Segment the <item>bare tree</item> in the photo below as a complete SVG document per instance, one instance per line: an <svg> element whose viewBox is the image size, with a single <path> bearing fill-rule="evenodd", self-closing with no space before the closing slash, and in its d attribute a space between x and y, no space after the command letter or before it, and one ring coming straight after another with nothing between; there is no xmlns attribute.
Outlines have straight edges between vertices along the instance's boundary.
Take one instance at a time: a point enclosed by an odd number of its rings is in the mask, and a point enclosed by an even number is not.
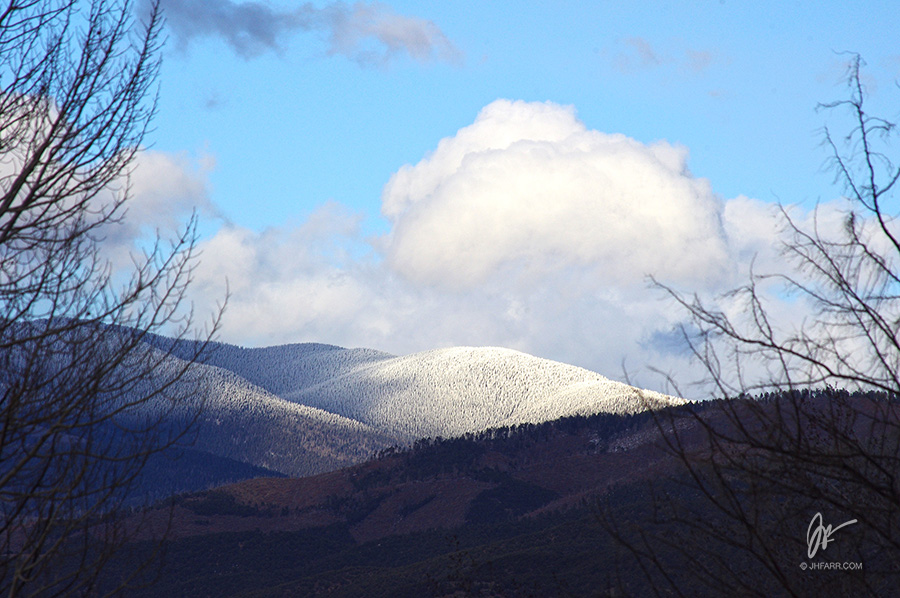
<svg viewBox="0 0 900 598"><path fill-rule="evenodd" d="M133 268L124 273L104 254L104 238L121 223L129 198L129 175L155 110L155 83L159 69L161 15L155 5L143 22L136 21L129 0L9 0L0 5L0 409L0 589L7 596L95 595L99 576L115 550L140 530L121 525L116 512L133 502L141 470L153 456L185 440L201 403L191 399L191 365L218 325L215 317L187 360L174 360L166 356L166 345L195 334L194 315L184 299L194 259L195 229L193 220L171 238L157 236L132 256ZM121 572L110 590L121 590L141 571Z"/></svg>
<svg viewBox="0 0 900 598"><path fill-rule="evenodd" d="M831 165L850 205L839 230L823 226L815 213L808 227L782 207L785 260L793 267L788 274L751 274L747 284L730 292L724 300L741 305L741 316L731 316L713 303L656 282L690 317L681 334L706 373L704 380L721 399L657 417L662 445L674 464L671 477L650 489L652 515L632 526L618 524L610 504L601 511L605 526L628 550L634 570L642 571L648 586L661 595L883 595L896 586L900 558L900 424L900 246L893 193L900 177L900 166L889 156L896 125L866 112L860 57L853 56L848 68L848 98L820 108L850 118L845 136L826 126L823 139L831 154ZM784 322L773 303L787 295L807 308L808 317L801 322ZM822 544L823 533L848 521L852 523Z"/></svg>
<svg viewBox="0 0 900 598"><path fill-rule="evenodd" d="M681 331L721 397L775 389L789 389L828 384L844 387L900 392L900 263L900 243L892 196L900 174L900 165L894 163L889 154L897 126L891 122L868 114L864 108L866 92L860 78L861 58L853 56L847 78L850 98L819 106L822 110L847 112L850 130L842 137L826 126L823 140L831 152L830 164L849 202L840 234L821 228L814 212L812 226L807 228L793 218L789 210L781 208L784 231L783 256L793 268L790 273L752 274L747 284L728 293L731 300L742 305L747 318L739 322L694 295L688 296L657 282L690 316L693 327ZM809 318L790 327L776 320L771 303L774 299L763 289L774 284L809 307ZM767 375L748 378L748 373L761 370Z"/></svg>

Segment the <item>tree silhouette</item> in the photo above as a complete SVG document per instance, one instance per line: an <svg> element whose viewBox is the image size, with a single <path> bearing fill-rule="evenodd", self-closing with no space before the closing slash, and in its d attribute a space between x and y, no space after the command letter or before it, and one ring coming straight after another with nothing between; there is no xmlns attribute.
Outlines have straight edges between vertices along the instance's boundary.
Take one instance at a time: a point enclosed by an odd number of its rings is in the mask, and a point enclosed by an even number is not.
<svg viewBox="0 0 900 598"><path fill-rule="evenodd" d="M900 404L896 401L900 388L900 247L893 196L900 169L890 155L895 124L866 113L860 58L854 55L848 64L848 98L820 107L850 117L846 135L825 127L824 142L831 152L831 164L849 203L839 231L820 224L816 213L807 227L782 207L785 261L792 269L784 274L751 274L745 285L730 292L725 298L742 309L727 311L710 302L655 281L690 317L681 333L720 399L656 417L663 445L673 464L670 476L651 487L648 514L639 521L620 523L611 504L603 507L600 518L623 548L632 570L643 572L642 592L651 587L659 595L884 595L893 589L900 566ZM808 308L803 322L786 322L778 316L772 287ZM815 532L850 521L854 523L833 532L832 543L817 544Z"/></svg>
<svg viewBox="0 0 900 598"><path fill-rule="evenodd" d="M98 578L114 552L139 531L137 522L122 526L116 511L134 503L140 472L151 457L185 440L203 402L189 398L199 381L191 377L191 366L219 324L214 316L205 334L195 339L194 317L184 298L194 260L195 228L193 219L173 237L158 236L132 255L132 268L124 274L104 252L104 239L121 224L130 195L129 176L155 110L155 83L159 66L161 14L154 4L144 22L136 22L128 0L9 0L0 7L0 412L0 589L7 596L95 595ZM166 358L167 345L188 337L199 341L184 361ZM119 591L140 573L122 572L110 592Z"/></svg>

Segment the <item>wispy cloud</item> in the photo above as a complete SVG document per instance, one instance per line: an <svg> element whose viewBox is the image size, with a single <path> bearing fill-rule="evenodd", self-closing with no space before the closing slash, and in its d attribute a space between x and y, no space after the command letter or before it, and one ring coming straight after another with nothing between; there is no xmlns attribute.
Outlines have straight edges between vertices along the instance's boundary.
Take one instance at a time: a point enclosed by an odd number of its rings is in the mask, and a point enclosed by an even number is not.
<svg viewBox="0 0 900 598"><path fill-rule="evenodd" d="M268 51L281 52L287 39L296 34L309 33L325 34L328 42L327 54L342 55L364 66L384 66L399 56L406 55L421 63L433 61L460 62L463 55L434 22L418 17L397 14L386 4L357 2L351 5L341 2L330 3L320 8L308 2L293 10L279 10L261 2L236 2L232 0L163 0L162 4L167 23L181 49L185 49L200 37L221 37L240 57L251 58Z"/></svg>
<svg viewBox="0 0 900 598"><path fill-rule="evenodd" d="M614 67L623 74L630 74L641 71L662 68L673 68L687 74L698 74L706 71L715 61L715 55L710 51L687 48L676 50L662 50L643 37L628 37L619 41L617 51L608 54Z"/></svg>
<svg viewBox="0 0 900 598"><path fill-rule="evenodd" d="M698 73L705 71L710 66L713 61L713 54L708 51L698 51L688 49L685 53L686 59L684 67L691 72Z"/></svg>
<svg viewBox="0 0 900 598"><path fill-rule="evenodd" d="M636 67L649 67L661 65L662 60L647 40L639 37L632 37L624 39L623 44L629 49L618 55L617 62L623 71L630 70Z"/></svg>

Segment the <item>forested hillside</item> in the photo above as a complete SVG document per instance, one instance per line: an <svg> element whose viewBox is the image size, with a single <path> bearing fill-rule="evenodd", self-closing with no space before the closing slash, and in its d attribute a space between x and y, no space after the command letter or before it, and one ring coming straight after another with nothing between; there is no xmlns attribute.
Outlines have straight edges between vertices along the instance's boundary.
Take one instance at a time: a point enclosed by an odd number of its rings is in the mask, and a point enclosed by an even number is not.
<svg viewBox="0 0 900 598"><path fill-rule="evenodd" d="M452 596L645 596L672 583L685 595L726 595L703 574L706 563L719 559L736 567L737 581L766 595L778 595L779 583L816 590L816 595L889 595L895 585L897 558L870 526L864 534L848 531L815 562L857 560L865 564L857 570L823 570L815 578L796 565L807 560L806 530L813 512L824 510L828 523L848 521L847 516L832 512L819 494L787 496L771 490L773 472L734 466L767 464L737 445L721 444L715 462L708 454L720 431L735 440L740 425L757 428L760 414L776 414L799 399L815 411L829 410L840 397L859 409L857 420L840 419L867 440L874 431L864 419L874 408L899 413L897 398L880 393L842 394L824 390L686 405L630 415L600 414L498 428L450 439L434 438L382 451L375 459L346 469L308 478L248 480L212 491L181 496L159 514L175 521L169 560L158 586L137 596L208 595L252 597L301 596L387 597ZM822 475L829 486L851 487L856 481L838 476L848 463L815 463L817 471L776 470L780 484L793 484L792 476ZM776 555L786 577L775 579L767 561L753 555ZM872 508L875 494L857 485L852 499ZM706 494L717 482L729 484L733 494ZM754 545L746 534L750 523L762 532ZM815 442L821 438L813 428L800 432ZM856 526L871 525L860 510ZM745 415L740 422L727 417L736 411ZM722 511L725 506L741 507L739 511ZM657 569L650 559L662 558ZM753 520L734 519L743 513Z"/></svg>

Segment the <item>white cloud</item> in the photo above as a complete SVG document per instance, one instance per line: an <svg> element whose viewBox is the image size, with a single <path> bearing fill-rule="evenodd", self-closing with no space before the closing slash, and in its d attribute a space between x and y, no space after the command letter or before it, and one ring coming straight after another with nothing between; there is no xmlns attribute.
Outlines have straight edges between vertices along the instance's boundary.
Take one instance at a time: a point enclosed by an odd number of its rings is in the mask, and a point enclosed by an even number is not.
<svg viewBox="0 0 900 598"><path fill-rule="evenodd" d="M142 243L159 235L165 240L184 228L187 219L195 212L205 216L215 215L216 211L208 196L206 177L212 166L211 158L205 157L198 163L185 153L175 154L145 150L137 153L131 168L129 177L115 186L123 188L128 185L129 195L115 222L106 225L101 232L104 239L103 250L105 255L112 260L114 267L127 269L132 263L130 255L138 250Z"/></svg>
<svg viewBox="0 0 900 598"><path fill-rule="evenodd" d="M374 338L366 332L369 327L379 328L378 317L370 318L370 314L378 313L378 286L367 272L368 266L358 255L361 242L357 239L359 218L333 202L324 205L299 226L268 229L260 233L233 225L225 226L200 246L202 258L190 291L192 298L202 305L224 298L227 289L230 293L225 324L226 339L242 344L265 345L313 340L328 342L346 341L352 338Z"/></svg>
<svg viewBox="0 0 900 598"><path fill-rule="evenodd" d="M76 157L65 163L41 162L45 168L31 173L25 189L31 189L39 194L49 194L48 183L59 196L59 202L50 211L71 210L87 198L90 204L81 217L103 225L91 231L103 239L102 257L109 260L114 269L129 268L134 264L129 254L140 250L142 242L152 242L159 232L162 238L182 227L193 211L210 214L215 211L206 191L206 171L211 168L211 158L203 157L197 164L185 153L177 154L143 150L136 153L133 160L110 180L103 179L103 175L76 168ZM34 149L50 136L60 136L59 130L50 124L58 115L54 102L30 96L17 96L13 108L21 109L28 116L19 122L19 129L9 131L0 155L0 193L5 193L22 173L23 165L34 157ZM15 199L20 208L25 208L27 194L21 193ZM89 195L83 195L85 176L90 176ZM108 184L102 189L92 187L103 180ZM40 208L40 203L31 205L32 211ZM10 210L4 217L17 210Z"/></svg>
<svg viewBox="0 0 900 598"><path fill-rule="evenodd" d="M604 284L641 284L647 274L658 274L699 285L721 277L729 258L720 220L722 205L706 180L693 177L687 169L687 149L661 141L646 145L622 135L588 130L571 108L548 103L530 103L499 100L484 108L474 123L439 144L434 153L416 165L403 167L388 183L383 194L383 213L394 225L386 249L389 265L413 281L453 288L468 288L485 283L503 271L517 272L529 278L565 268L587 268Z"/></svg>
<svg viewBox="0 0 900 598"><path fill-rule="evenodd" d="M210 157L202 157L198 162L185 153L175 154L148 150L137 154L131 178L131 198L126 205L127 214L126 221L131 227L150 227L166 229L176 228L183 220L184 215L196 210L211 213L215 211L208 197L206 177L214 165Z"/></svg>

